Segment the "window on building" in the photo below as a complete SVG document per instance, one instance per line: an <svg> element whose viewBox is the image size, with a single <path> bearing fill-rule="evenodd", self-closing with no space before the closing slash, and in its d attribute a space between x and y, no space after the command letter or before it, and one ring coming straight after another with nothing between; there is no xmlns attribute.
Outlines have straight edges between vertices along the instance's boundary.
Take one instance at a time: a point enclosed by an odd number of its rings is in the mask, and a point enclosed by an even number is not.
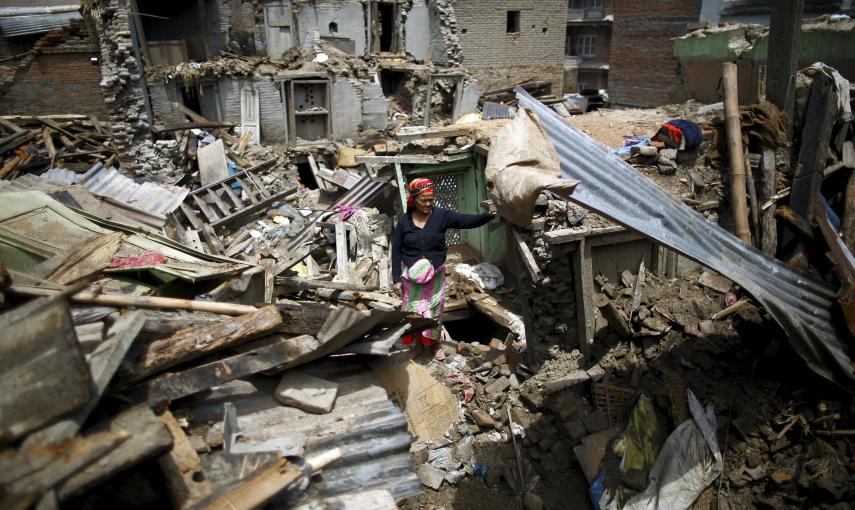
<svg viewBox="0 0 855 510"><path fill-rule="evenodd" d="M513 11L507 11L506 32L510 34L513 33L519 33L520 29L520 11L517 10Z"/></svg>
<svg viewBox="0 0 855 510"><path fill-rule="evenodd" d="M603 0L569 0L569 8L573 9L596 8L602 7L603 4Z"/></svg>
<svg viewBox="0 0 855 510"><path fill-rule="evenodd" d="M591 35L582 35L577 37L576 44L576 55L580 57L595 57L597 53L597 35L593 34Z"/></svg>
<svg viewBox="0 0 855 510"><path fill-rule="evenodd" d="M572 35L571 29L568 27L565 34L565 56L573 56Z"/></svg>

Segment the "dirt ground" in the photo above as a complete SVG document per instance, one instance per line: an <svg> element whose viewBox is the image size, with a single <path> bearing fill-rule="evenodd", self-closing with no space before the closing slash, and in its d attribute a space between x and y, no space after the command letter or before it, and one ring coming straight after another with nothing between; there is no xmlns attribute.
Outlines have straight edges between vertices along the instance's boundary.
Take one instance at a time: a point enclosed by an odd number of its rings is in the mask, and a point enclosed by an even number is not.
<svg viewBox="0 0 855 510"><path fill-rule="evenodd" d="M673 118L668 109L664 107L653 109L602 109L580 115L574 115L569 118L569 122L607 147L612 148L623 146L626 137L637 136L652 136L662 124Z"/></svg>

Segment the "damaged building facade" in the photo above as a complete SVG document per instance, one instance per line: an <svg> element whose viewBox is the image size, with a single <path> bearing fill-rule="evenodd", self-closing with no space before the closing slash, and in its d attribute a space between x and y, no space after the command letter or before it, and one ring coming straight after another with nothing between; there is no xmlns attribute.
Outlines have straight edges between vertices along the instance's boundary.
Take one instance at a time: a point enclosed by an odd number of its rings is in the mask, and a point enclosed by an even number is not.
<svg viewBox="0 0 855 510"><path fill-rule="evenodd" d="M209 120L228 122L252 131L254 141L295 145L358 138L363 131L384 132L396 112L416 125L430 120L424 113L432 94L450 94L455 100L453 111L446 112L446 119L474 111L478 97L477 86L470 76L454 66L461 61L453 18L427 2L364 2L350 1L310 2L204 2L169 5L141 0L122 7L118 2L103 2L99 10L107 101L121 120L115 127L130 140L140 141L153 119L167 126L183 122L187 108Z"/></svg>

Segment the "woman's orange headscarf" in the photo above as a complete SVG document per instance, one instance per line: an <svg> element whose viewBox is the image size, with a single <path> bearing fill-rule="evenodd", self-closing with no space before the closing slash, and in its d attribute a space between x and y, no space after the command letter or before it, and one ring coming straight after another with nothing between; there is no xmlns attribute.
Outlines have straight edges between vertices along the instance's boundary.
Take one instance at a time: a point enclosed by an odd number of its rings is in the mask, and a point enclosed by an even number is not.
<svg viewBox="0 0 855 510"><path fill-rule="evenodd" d="M408 209L413 207L414 198L418 195L427 192L434 192L435 190L433 180L426 178L416 178L411 181L408 186L409 194L407 198L407 205Z"/></svg>

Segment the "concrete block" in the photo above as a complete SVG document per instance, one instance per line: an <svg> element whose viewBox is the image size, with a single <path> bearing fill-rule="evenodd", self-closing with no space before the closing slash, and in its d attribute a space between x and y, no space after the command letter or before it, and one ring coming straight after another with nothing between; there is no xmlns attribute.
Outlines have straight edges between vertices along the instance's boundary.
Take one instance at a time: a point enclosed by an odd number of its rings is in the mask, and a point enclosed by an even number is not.
<svg viewBox="0 0 855 510"><path fill-rule="evenodd" d="M417 476L424 485L436 490L440 488L444 479L446 472L427 464L423 464L417 467Z"/></svg>
<svg viewBox="0 0 855 510"><path fill-rule="evenodd" d="M676 161L677 157L677 152L679 152L675 149L661 149L659 152L659 157L668 159L672 161Z"/></svg>
<svg viewBox="0 0 855 510"><path fill-rule="evenodd" d="M283 404L301 409L308 412L320 414L328 413L332 410L338 391L338 384L303 373L288 370L282 377L275 391L275 398Z"/></svg>
<svg viewBox="0 0 855 510"><path fill-rule="evenodd" d="M586 371L579 370L561 378L551 381L545 383L543 387L544 391L548 393L552 393L590 380L589 376Z"/></svg>
<svg viewBox="0 0 855 510"><path fill-rule="evenodd" d="M574 421L567 422L564 426L568 434L573 440L578 441L580 440L588 434L587 430L585 426L581 420L572 420Z"/></svg>
<svg viewBox="0 0 855 510"><path fill-rule="evenodd" d="M507 390L510 386L510 382L508 377L503 376L487 386L485 388L486 393L490 395L494 395Z"/></svg>

